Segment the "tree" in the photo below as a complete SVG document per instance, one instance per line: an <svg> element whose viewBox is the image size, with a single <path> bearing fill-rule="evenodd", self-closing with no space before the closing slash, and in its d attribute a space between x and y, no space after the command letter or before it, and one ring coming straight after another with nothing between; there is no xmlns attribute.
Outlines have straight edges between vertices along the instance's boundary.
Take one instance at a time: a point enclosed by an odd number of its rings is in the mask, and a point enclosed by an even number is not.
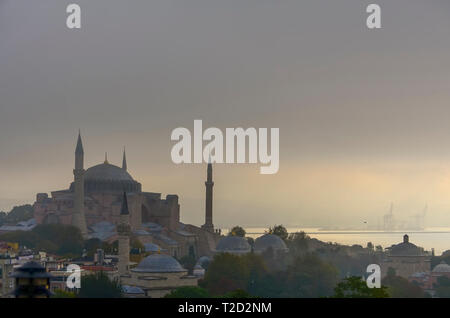
<svg viewBox="0 0 450 318"><path fill-rule="evenodd" d="M437 282L434 286L436 293L437 296L441 298L450 298L450 278L449 278L445 276L441 276L437 278Z"/></svg>
<svg viewBox="0 0 450 318"><path fill-rule="evenodd" d="M99 272L91 275L82 276L81 281L81 286L80 291L78 295L79 298L118 298L122 297L122 290L120 284L117 280L112 280L103 272Z"/></svg>
<svg viewBox="0 0 450 318"><path fill-rule="evenodd" d="M186 255L179 260L180 264L186 269L187 269L190 274L192 274L194 266L195 266L196 262L196 260L194 256L190 255Z"/></svg>
<svg viewBox="0 0 450 318"><path fill-rule="evenodd" d="M38 235L42 239L57 243L57 250L54 252L59 255L70 256L74 257L80 255L83 249L84 243L83 238L80 231L77 227L71 225L57 224L40 224L35 227L32 231Z"/></svg>
<svg viewBox="0 0 450 318"><path fill-rule="evenodd" d="M252 290L257 286L259 281L263 278L267 271L263 260L261 256L252 253L240 256L227 253L223 253L216 255L209 265L204 278L200 284L203 287L213 296L219 296L239 289L247 291Z"/></svg>
<svg viewBox="0 0 450 318"><path fill-rule="evenodd" d="M130 240L130 245L131 249L133 249L143 251L145 250L145 248L141 241L135 236L132 236Z"/></svg>
<svg viewBox="0 0 450 318"><path fill-rule="evenodd" d="M369 288L364 280L357 276L353 276L344 279L344 280L338 283L334 290L334 298L388 298L389 296L386 286L381 286L381 288Z"/></svg>
<svg viewBox="0 0 450 318"><path fill-rule="evenodd" d="M390 297L395 298L423 298L427 296L423 290L417 285L408 281L408 280L402 277L394 275L389 274L383 280L383 285L387 286Z"/></svg>
<svg viewBox="0 0 450 318"><path fill-rule="evenodd" d="M100 239L96 238L92 238L87 240L84 242L84 249L86 250L87 254L87 256L92 257L97 251L97 249L101 249L102 245L102 241Z"/></svg>
<svg viewBox="0 0 450 318"><path fill-rule="evenodd" d="M279 236L281 239L286 240L288 237L288 233L286 228L282 225L276 225L274 226L269 228L268 233L271 234Z"/></svg>
<svg viewBox="0 0 450 318"><path fill-rule="evenodd" d="M73 257L80 256L84 245L84 242L80 230L72 225L54 224L41 224L38 225L30 231L16 231L7 233L0 235L0 240L19 243L19 245L53 254L64 256Z"/></svg>
<svg viewBox="0 0 450 318"><path fill-rule="evenodd" d="M172 291L163 298L209 298L209 295L206 289L200 287L194 286L184 286L176 289Z"/></svg>
<svg viewBox="0 0 450 318"><path fill-rule="evenodd" d="M209 265L202 283L202 287L206 288L211 295L221 295L234 290L246 288L246 270L240 257L229 253L222 253L217 255L216 255Z"/></svg>
<svg viewBox="0 0 450 318"><path fill-rule="evenodd" d="M285 294L289 297L305 297L309 298L314 297L318 297L331 296L333 293L333 289L338 280L338 270L331 264L322 260L321 258L314 254L305 254L307 255L295 257L292 265L288 267L285 283Z"/></svg>
<svg viewBox="0 0 450 318"><path fill-rule="evenodd" d="M308 251L308 242L309 238L306 234L306 233L302 231L300 232L293 233L289 235L287 241L286 239L287 247L288 245L290 251L294 254L297 254Z"/></svg>
<svg viewBox="0 0 450 318"><path fill-rule="evenodd" d="M388 276L396 276L396 272L395 268L389 267L388 266L387 275Z"/></svg>
<svg viewBox="0 0 450 318"><path fill-rule="evenodd" d="M222 298L253 298L255 297L249 294L249 293L244 290L240 289L239 289L232 291L225 294L219 297Z"/></svg>
<svg viewBox="0 0 450 318"><path fill-rule="evenodd" d="M28 205L14 206L13 208L10 212L6 213L4 212L0 212L0 226L4 224L15 224L22 221L26 221L32 218L33 218L33 209L31 205L27 204Z"/></svg>
<svg viewBox="0 0 450 318"><path fill-rule="evenodd" d="M234 236L245 237L246 233L245 229L239 226L234 226L230 231L228 234L230 236Z"/></svg>

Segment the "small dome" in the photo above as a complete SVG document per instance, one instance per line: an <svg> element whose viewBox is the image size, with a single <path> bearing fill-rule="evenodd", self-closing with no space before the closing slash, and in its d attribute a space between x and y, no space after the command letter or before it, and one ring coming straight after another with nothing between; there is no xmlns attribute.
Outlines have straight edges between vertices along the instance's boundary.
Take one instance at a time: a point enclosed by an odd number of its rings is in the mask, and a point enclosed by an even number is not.
<svg viewBox="0 0 450 318"><path fill-rule="evenodd" d="M139 287L135 286L122 285L122 291L127 294L135 294L139 295L141 294L145 294L145 291Z"/></svg>
<svg viewBox="0 0 450 318"><path fill-rule="evenodd" d="M441 263L436 266L435 267L432 271L432 272L439 273L450 273L450 265L446 264L443 260Z"/></svg>
<svg viewBox="0 0 450 318"><path fill-rule="evenodd" d="M197 260L196 264L202 266L206 263L207 264L211 262L211 258L207 256L203 256L201 257Z"/></svg>
<svg viewBox="0 0 450 318"><path fill-rule="evenodd" d="M254 248L255 252L259 252L261 253L271 247L275 253L275 251L287 251L288 249L285 243L279 236L271 234L265 234L265 235L258 237L255 241Z"/></svg>
<svg viewBox="0 0 450 318"><path fill-rule="evenodd" d="M114 180L115 181L134 181L130 174L125 170L121 168L111 164L107 163L103 163L92 167L86 170L85 175L85 180L108 181Z"/></svg>
<svg viewBox="0 0 450 318"><path fill-rule="evenodd" d="M242 237L236 236L225 236L219 241L216 247L216 251L218 252L229 253L249 253L251 249L251 248L246 239Z"/></svg>
<svg viewBox="0 0 450 318"><path fill-rule="evenodd" d="M162 250L157 244L151 243L146 243L145 245L144 243L145 252L158 252Z"/></svg>
<svg viewBox="0 0 450 318"><path fill-rule="evenodd" d="M186 272L187 270L182 267L175 258L168 255L162 254L154 254L144 258L138 265L138 266L131 270L134 272L153 273L159 273L180 272Z"/></svg>

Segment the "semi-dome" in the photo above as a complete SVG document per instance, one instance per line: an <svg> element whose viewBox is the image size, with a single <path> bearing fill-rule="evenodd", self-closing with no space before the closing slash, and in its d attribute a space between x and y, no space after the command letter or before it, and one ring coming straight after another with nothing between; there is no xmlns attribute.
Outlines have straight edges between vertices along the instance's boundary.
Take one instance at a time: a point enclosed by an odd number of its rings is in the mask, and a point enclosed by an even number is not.
<svg viewBox="0 0 450 318"><path fill-rule="evenodd" d="M288 250L288 249L285 243L279 236L271 234L266 234L259 237L255 240L254 248L255 252L257 252L261 253L270 248L275 252L282 251L284 252Z"/></svg>
<svg viewBox="0 0 450 318"><path fill-rule="evenodd" d="M175 258L171 256L163 254L154 254L144 258L138 265L138 266L131 270L134 272L153 273L160 273L181 272L186 272L187 270L182 267Z"/></svg>
<svg viewBox="0 0 450 318"><path fill-rule="evenodd" d="M439 273L450 273L450 265L446 264L443 260L441 263L434 267L434 270L433 268L432 272Z"/></svg>
<svg viewBox="0 0 450 318"><path fill-rule="evenodd" d="M241 254L250 252L251 248L246 239L242 237L238 236L226 236L222 238L221 238L218 243L216 247L216 252Z"/></svg>

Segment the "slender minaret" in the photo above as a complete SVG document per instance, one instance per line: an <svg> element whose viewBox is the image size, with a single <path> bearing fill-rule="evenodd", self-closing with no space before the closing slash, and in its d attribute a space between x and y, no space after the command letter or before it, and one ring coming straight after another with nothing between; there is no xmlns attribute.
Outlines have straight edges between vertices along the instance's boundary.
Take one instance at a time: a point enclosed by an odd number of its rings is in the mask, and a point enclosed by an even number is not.
<svg viewBox="0 0 450 318"><path fill-rule="evenodd" d="M209 158L207 169L207 181L205 182L206 190L205 212L205 223L202 227L206 230L210 232L214 232L214 227L212 217L213 194L213 189L214 183L212 179L212 167L211 158Z"/></svg>
<svg viewBox="0 0 450 318"><path fill-rule="evenodd" d="M74 178L74 209L72 217L72 225L73 225L79 228L84 238L86 238L87 234L87 229L84 211L84 172L85 174L84 165L84 152L80 133L79 131L78 139L75 152L75 169L73 170Z"/></svg>
<svg viewBox="0 0 450 318"><path fill-rule="evenodd" d="M119 256L118 267L119 275L125 275L128 271L129 264L130 244L130 233L129 212L126 193L124 191L122 205L120 213L120 221L117 227L119 248Z"/></svg>
<svg viewBox="0 0 450 318"><path fill-rule="evenodd" d="M125 146L123 152L123 156L122 169L126 171L127 171L127 167L126 156Z"/></svg>

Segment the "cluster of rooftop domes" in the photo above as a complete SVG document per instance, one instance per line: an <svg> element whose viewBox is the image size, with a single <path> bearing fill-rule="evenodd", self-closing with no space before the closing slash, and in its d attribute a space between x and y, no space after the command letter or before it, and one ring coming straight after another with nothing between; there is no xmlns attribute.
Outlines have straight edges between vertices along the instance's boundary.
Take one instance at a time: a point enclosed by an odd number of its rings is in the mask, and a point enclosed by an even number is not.
<svg viewBox="0 0 450 318"><path fill-rule="evenodd" d="M136 272L149 273L169 273L184 272L188 271L180 265L176 259L169 255L163 254L153 254L146 257L134 268L130 271Z"/></svg>
<svg viewBox="0 0 450 318"><path fill-rule="evenodd" d="M254 247L254 251L257 253L262 253L270 249L275 252L285 252L289 251L285 243L279 236L272 234L264 234L256 239L255 242Z"/></svg>
<svg viewBox="0 0 450 318"><path fill-rule="evenodd" d="M221 253L243 254L251 252L251 247L246 238L238 236L229 235L224 237L220 239L216 247L216 252ZM254 252L258 253L262 253L270 249L274 252L278 253L281 252L287 252L288 249L285 243L279 236L271 234L264 234L256 239L253 248Z"/></svg>
<svg viewBox="0 0 450 318"><path fill-rule="evenodd" d="M216 247L216 252L222 253L243 254L248 253L251 251L251 247L245 238L238 236L226 236L222 238L221 238L218 243Z"/></svg>

